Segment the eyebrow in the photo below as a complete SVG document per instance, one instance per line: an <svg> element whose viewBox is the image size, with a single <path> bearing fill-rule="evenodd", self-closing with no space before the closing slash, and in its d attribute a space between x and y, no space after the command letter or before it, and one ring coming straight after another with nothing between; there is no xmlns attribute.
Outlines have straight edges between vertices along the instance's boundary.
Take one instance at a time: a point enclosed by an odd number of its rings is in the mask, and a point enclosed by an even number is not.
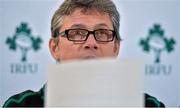
<svg viewBox="0 0 180 108"><path fill-rule="evenodd" d="M96 24L94 27L94 29L110 29L110 28L107 24L103 23L99 23L101 24ZM83 24L74 24L70 27L73 28L81 28L88 29L88 27Z"/></svg>
<svg viewBox="0 0 180 108"><path fill-rule="evenodd" d="M110 29L110 27L108 27L108 25L104 23L99 23L101 24L98 24L94 27L95 29L104 28Z"/></svg>
<svg viewBox="0 0 180 108"><path fill-rule="evenodd" d="M74 24L70 27L73 28L87 28L85 25L81 24Z"/></svg>

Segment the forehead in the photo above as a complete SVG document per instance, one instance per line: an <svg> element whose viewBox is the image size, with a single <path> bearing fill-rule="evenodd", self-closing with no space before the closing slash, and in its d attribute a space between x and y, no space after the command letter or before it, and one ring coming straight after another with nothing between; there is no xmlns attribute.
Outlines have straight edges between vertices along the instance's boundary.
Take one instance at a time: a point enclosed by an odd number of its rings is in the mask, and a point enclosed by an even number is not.
<svg viewBox="0 0 180 108"><path fill-rule="evenodd" d="M95 29L99 27L103 27L107 29L113 29L113 27L109 14L104 12L99 12L95 10L88 10L84 11L81 9L77 9L75 10L69 15L64 16L63 21L61 28L61 30L63 30L74 27L74 26L78 26L89 29Z"/></svg>

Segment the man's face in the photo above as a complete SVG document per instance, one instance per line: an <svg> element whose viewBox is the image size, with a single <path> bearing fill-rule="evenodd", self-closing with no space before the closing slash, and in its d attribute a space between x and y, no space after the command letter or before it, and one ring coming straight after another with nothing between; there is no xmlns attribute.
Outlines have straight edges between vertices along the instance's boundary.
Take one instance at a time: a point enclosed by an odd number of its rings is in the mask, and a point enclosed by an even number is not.
<svg viewBox="0 0 180 108"><path fill-rule="evenodd" d="M84 59L102 58L105 57L115 57L118 55L119 49L119 41L117 41L114 37L114 41L110 42L97 42L94 37L93 34L90 34L88 38L85 42L76 42L70 41L65 37L59 36L59 40L58 45L55 45L53 39L50 39L49 44L49 48L50 46L51 53L56 60L65 61L65 60ZM60 30L59 31L61 32L68 29L85 29L91 31L101 29L106 29L113 30L113 26L109 16L107 13L100 13L96 11L91 11L87 13L89 14L85 14L81 12L81 9L76 9L73 13L67 16L65 16Z"/></svg>

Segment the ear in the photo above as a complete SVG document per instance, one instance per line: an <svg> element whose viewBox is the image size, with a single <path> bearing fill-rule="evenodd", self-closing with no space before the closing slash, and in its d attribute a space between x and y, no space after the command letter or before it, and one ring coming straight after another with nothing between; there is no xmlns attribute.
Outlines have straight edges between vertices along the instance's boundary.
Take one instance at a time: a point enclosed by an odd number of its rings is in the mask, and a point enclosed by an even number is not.
<svg viewBox="0 0 180 108"><path fill-rule="evenodd" d="M120 49L120 41L116 39L114 42L114 56L117 57L119 53Z"/></svg>
<svg viewBox="0 0 180 108"><path fill-rule="evenodd" d="M58 46L55 42L55 40L51 38L49 41L49 47L51 54L55 60L59 60L59 50Z"/></svg>

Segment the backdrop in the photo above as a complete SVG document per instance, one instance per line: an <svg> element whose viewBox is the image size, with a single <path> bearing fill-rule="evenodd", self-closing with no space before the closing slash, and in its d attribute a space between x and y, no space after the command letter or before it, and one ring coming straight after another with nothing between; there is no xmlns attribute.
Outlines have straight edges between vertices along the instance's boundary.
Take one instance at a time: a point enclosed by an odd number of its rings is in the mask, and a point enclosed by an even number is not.
<svg viewBox="0 0 180 108"><path fill-rule="evenodd" d="M180 51L180 43L179 45L180 37L180 0L114 0L115 3L121 15L120 28L120 33L123 39L121 43L120 55L119 55L118 59L122 59L126 58L131 59L142 59L145 63L145 67L144 74L145 72L144 84L145 86L144 91L156 97L160 100L165 103L166 106L180 106L180 71L180 61L179 57ZM0 0L0 106L11 96L25 90L30 89L37 91L46 83L46 68L48 64L54 64L55 62L50 55L48 47L48 40L50 37L50 24L51 18L54 12L63 1L53 0Z"/></svg>

